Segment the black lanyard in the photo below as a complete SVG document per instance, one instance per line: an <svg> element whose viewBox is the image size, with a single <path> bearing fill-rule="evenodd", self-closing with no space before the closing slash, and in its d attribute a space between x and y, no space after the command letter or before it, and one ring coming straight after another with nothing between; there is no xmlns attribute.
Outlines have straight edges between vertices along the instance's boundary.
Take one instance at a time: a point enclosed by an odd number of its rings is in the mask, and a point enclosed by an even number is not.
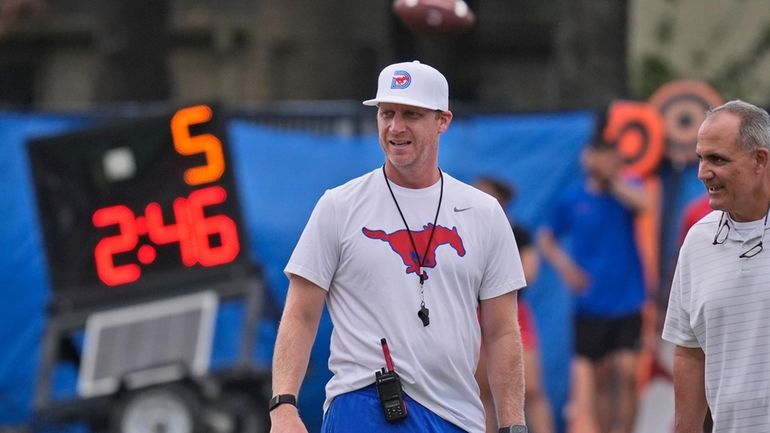
<svg viewBox="0 0 770 433"><path fill-rule="evenodd" d="M428 326L430 322L429 317L429 309L425 307L424 294L424 282L426 278L426 274L422 267L431 245L443 197L443 188L444 184L443 175L439 167L440 183L440 195L434 220L424 254L420 256L417 250L417 247L403 213L394 194L385 170L385 164L382 169L385 180L391 195L404 224L414 251L419 266L418 273L420 288L420 298L421 302L420 309L417 314L424 326Z"/></svg>

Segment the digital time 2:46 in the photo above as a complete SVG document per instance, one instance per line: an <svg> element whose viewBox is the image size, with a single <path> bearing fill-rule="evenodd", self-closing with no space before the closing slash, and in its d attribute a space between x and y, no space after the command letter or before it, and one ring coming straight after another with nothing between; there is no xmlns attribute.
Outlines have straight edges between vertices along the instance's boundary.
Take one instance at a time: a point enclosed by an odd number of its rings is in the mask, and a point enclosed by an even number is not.
<svg viewBox="0 0 770 433"><path fill-rule="evenodd" d="M215 135L208 133L191 135L191 126L199 126L211 121L212 109L204 104L180 109L171 117L170 128L174 149L180 156L203 155L206 163L186 169L183 176L184 183L195 189L186 196L174 198L171 207L174 218L165 218L161 204L153 201L144 206L143 216L122 203L96 209L92 216L93 226L100 229L117 227L117 234L99 239L94 250L95 267L99 279L109 287L136 282L142 275L142 265L150 265L157 259L157 246L178 243L180 260L185 267L201 266L210 267L231 263L241 251L236 222L226 214L207 215L206 209L227 201L228 192L223 186L215 184L225 173L225 161L222 143ZM118 264L116 256L124 257L136 250L137 263L122 261ZM143 237L149 240L149 244L138 245ZM213 246L212 239L219 239Z"/></svg>

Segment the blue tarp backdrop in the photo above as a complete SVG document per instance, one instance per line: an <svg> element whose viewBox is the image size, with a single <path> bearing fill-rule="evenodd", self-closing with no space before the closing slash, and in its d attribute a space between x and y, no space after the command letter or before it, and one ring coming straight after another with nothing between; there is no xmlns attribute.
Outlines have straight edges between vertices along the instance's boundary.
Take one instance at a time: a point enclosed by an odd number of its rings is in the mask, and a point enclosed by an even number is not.
<svg viewBox="0 0 770 433"><path fill-rule="evenodd" d="M265 318L261 324L255 358L269 365L277 318L285 298L287 282L282 270L318 198L328 189L382 165L382 154L374 135L347 137L276 131L247 121L232 120L228 123L237 183L251 254L264 270L267 290ZM5 158L0 159L0 247L0 341L4 342L0 358L0 426L25 424L31 420L32 402L49 288L41 231L38 224L33 185L25 152L26 138L66 131L94 122L89 117L0 114L0 149ZM441 141L440 164L443 169L467 183L482 175L494 175L518 185L519 195L510 212L518 222L534 230L549 210L548 206L568 183L581 180L578 158L581 147L592 133L595 119L591 112L486 116L457 119ZM534 310L542 347L544 380L558 416L566 399L571 338L569 297L550 269L544 267L540 278L526 295ZM329 375L326 365L331 325L326 317L320 328L299 406L311 432L319 430L324 385ZM219 312L212 364L222 363L235 354L233 332L235 316L231 310ZM670 201L677 210L697 192L691 167L675 176L679 193ZM74 375L58 374L55 386L59 395L74 392Z"/></svg>

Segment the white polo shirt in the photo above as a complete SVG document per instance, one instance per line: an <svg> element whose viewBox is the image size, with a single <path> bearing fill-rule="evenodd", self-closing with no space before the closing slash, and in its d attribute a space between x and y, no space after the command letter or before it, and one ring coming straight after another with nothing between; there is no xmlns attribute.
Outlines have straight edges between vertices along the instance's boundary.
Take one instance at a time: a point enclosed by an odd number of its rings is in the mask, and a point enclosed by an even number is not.
<svg viewBox="0 0 770 433"><path fill-rule="evenodd" d="M705 354L705 373L706 397L713 416L715 433L770 433L770 244L752 258L738 258L742 254L759 243L762 232L770 229L764 226L764 220L737 224L729 219L729 233L720 232L720 240L727 235L724 243L714 245L714 239L719 227L720 212L715 210L691 227L682 246L671 290L669 304L662 336L666 340L683 347L702 348ZM765 234L764 243L770 242L770 234Z"/></svg>

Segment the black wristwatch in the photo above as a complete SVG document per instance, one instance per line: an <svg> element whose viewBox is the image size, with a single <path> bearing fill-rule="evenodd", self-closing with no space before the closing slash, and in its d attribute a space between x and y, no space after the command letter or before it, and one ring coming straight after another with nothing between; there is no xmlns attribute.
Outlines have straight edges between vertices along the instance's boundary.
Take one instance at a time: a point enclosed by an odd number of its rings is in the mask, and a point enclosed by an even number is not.
<svg viewBox="0 0 770 433"><path fill-rule="evenodd" d="M271 411L278 406L282 404L290 404L296 407L296 396L289 394L282 394L274 396L270 399L269 406L269 411Z"/></svg>
<svg viewBox="0 0 770 433"><path fill-rule="evenodd" d="M505 427L503 427L499 428L498 433L528 433L528 429L526 425L521 425L515 424L517 425L512 425Z"/></svg>

